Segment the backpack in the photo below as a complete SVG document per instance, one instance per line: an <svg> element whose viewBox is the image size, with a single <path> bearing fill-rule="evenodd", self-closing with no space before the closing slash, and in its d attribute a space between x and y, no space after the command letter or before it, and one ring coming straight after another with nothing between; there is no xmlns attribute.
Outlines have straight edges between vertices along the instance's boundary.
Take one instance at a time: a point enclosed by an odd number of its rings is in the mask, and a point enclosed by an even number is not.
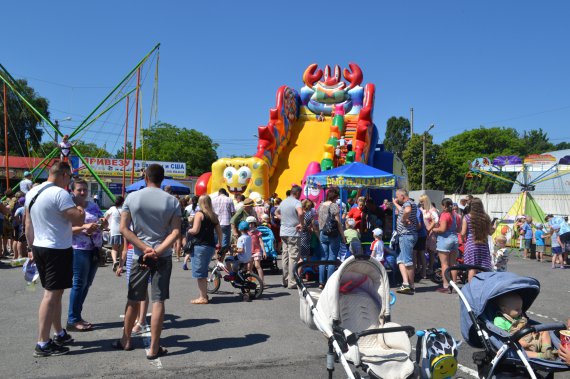
<svg viewBox="0 0 570 379"><path fill-rule="evenodd" d="M421 370L421 378L431 378L438 379L453 378L457 370L457 363L458 347L456 342L452 336L444 329L429 329L417 331L416 360Z"/></svg>
<svg viewBox="0 0 570 379"><path fill-rule="evenodd" d="M327 217L325 223L325 224L322 230L323 234L324 234L329 237L335 237L339 236L337 221L332 215L330 209L331 205L332 206L332 202L328 207L327 212Z"/></svg>

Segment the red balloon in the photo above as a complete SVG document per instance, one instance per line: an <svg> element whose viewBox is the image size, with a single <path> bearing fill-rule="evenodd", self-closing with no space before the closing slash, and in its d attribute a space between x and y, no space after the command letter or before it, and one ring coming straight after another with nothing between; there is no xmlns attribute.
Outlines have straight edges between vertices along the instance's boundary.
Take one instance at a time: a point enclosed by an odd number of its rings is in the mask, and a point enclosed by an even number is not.
<svg viewBox="0 0 570 379"><path fill-rule="evenodd" d="M205 195L203 194L208 194L208 184L210 180L210 178L212 174L211 172L207 172L207 173L202 174L198 179L195 186L195 194L198 196Z"/></svg>

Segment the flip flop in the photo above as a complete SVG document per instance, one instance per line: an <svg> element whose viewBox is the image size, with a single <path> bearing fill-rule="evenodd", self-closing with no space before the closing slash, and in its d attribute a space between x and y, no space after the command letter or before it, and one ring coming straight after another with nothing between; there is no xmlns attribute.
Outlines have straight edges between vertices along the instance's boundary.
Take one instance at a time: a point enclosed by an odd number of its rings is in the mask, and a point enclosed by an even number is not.
<svg viewBox="0 0 570 379"><path fill-rule="evenodd" d="M194 299L189 302L192 304L199 304L199 305L203 304L207 304L209 303L209 299L205 299L197 298L199 299Z"/></svg>
<svg viewBox="0 0 570 379"><path fill-rule="evenodd" d="M154 360L160 357L165 356L168 352L169 351L161 346L160 346L158 351L157 354L151 356L147 355L146 358L149 360Z"/></svg>
<svg viewBox="0 0 570 379"><path fill-rule="evenodd" d="M134 349L132 346L128 348L125 348L122 344L121 340L119 339L117 340L110 345L114 348L114 349L126 351L130 351Z"/></svg>

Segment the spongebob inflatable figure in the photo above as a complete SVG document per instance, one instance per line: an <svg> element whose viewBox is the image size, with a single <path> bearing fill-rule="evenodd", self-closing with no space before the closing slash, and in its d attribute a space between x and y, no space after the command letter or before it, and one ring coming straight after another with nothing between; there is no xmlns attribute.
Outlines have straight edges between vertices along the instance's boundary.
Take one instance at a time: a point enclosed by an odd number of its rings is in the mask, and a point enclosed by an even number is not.
<svg viewBox="0 0 570 379"><path fill-rule="evenodd" d="M259 193L264 194L268 193L268 164L263 160L256 157L248 158L223 158L213 163L212 167L211 186L211 190L217 192L220 188L224 188L233 196L238 194L242 194L248 197L253 193Z"/></svg>

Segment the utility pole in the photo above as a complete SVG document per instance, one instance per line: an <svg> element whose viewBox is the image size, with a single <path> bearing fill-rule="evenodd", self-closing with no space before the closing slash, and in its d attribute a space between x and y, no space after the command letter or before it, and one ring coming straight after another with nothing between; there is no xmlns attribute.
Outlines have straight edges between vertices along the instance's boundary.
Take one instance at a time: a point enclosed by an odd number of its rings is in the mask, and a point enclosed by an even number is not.
<svg viewBox="0 0 570 379"><path fill-rule="evenodd" d="M422 178L421 191L425 190L425 170L426 150L426 139L427 135L431 129L436 125L432 124L431 124L427 130L423 133L422 142L423 140L422 164Z"/></svg>
<svg viewBox="0 0 570 379"><path fill-rule="evenodd" d="M413 106L412 108L411 106L410 111L410 139L413 136L414 130Z"/></svg>

